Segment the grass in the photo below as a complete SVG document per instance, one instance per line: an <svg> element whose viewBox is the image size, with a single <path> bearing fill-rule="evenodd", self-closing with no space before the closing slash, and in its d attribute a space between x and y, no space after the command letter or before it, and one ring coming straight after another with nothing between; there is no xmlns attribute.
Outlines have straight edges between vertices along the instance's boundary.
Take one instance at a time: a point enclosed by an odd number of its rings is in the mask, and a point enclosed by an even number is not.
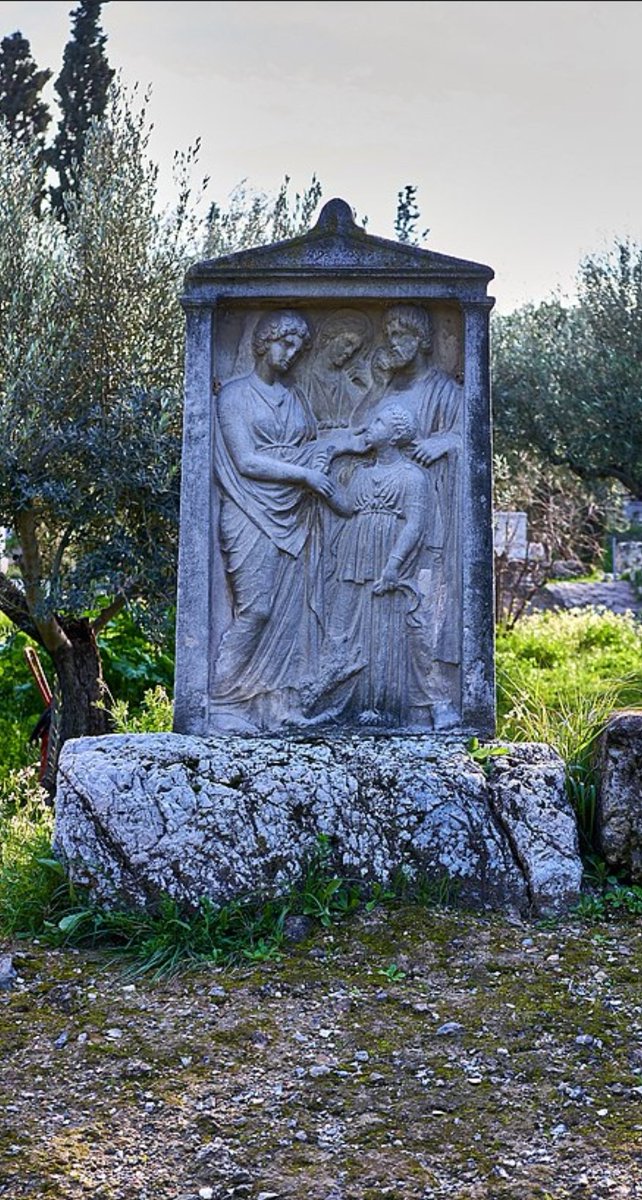
<svg viewBox="0 0 642 1200"><path fill-rule="evenodd" d="M401 875L388 886L376 885L366 893L362 884L338 877L332 868L329 843L321 837L302 878L287 896L274 900L241 899L219 908L204 900L196 912L187 913L168 897L162 898L154 912L124 912L97 908L72 887L51 851L53 815L32 768L15 769L15 764L0 777L0 931L4 936L36 935L56 945L101 946L124 957L133 971L172 974L186 966L210 962L229 964L278 957L285 942L288 916L305 915L316 926L327 927L361 908L410 901L430 907L453 902L453 888L450 879L410 881ZM614 708L642 704L642 634L632 617L585 610L539 614L523 618L513 630L499 632L497 646L499 735L503 740L548 742L557 748L566 763L568 793L577 813L583 848L592 877L594 894L583 899L579 914L590 920L609 920L642 915L642 889L609 877L595 852L595 822L597 791L594 762L595 741ZM160 684L146 690L142 703L118 702L114 714L117 732L162 732L171 728L171 699ZM491 770L493 750L472 741L470 753ZM0 647L0 691L3 684Z"/></svg>
<svg viewBox="0 0 642 1200"><path fill-rule="evenodd" d="M38 784L37 773L33 767L9 772L0 785L0 932L5 936L40 933L49 921L57 919L76 898L60 864L52 856L53 812Z"/></svg>
<svg viewBox="0 0 642 1200"><path fill-rule="evenodd" d="M567 767L567 792L576 812L583 852L588 856L596 854L597 779L595 769L595 752L598 739L610 716L620 708L642 706L642 631L632 616L588 609L536 614L524 618L510 631L499 631L497 644L498 710L498 736L509 741L543 742L556 747Z"/></svg>
<svg viewBox="0 0 642 1200"><path fill-rule="evenodd" d="M336 876L332 868L330 842L321 834L300 880L285 895L276 899L249 897L218 906L204 898L196 911L187 911L168 896L161 897L154 911L107 909L90 903L86 895L70 883L61 864L51 854L53 815L33 770L12 773L0 794L0 934L6 937L37 936L49 945L101 948L122 958L133 975L148 973L157 978L209 963L228 966L278 957L287 938L287 917L302 916L310 919L310 929L330 926L362 908L413 900L427 908L444 902L453 894L447 880L410 880L401 874L388 887L376 886L367 890L362 883Z"/></svg>

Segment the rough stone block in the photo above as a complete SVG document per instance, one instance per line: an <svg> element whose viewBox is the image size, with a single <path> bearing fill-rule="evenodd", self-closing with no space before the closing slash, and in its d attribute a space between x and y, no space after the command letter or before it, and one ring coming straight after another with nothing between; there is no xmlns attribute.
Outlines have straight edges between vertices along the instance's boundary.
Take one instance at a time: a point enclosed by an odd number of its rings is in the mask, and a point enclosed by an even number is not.
<svg viewBox="0 0 642 1200"><path fill-rule="evenodd" d="M437 879L448 875L463 902L521 912L549 913L562 910L576 901L581 877L575 822L565 794L563 763L549 746L511 745L508 754L481 765L470 756L462 739L349 737L309 741L251 738L207 738L169 734L112 736L74 740L65 744L59 770L55 846L75 882L89 887L94 898L106 904L151 905L163 893L194 907L204 896L219 904L240 896L282 894L301 875L321 833L329 837L336 871L364 882L387 882L398 870Z"/></svg>
<svg viewBox="0 0 642 1200"><path fill-rule="evenodd" d="M642 711L625 711L614 716L608 724L601 738L597 765L600 782L597 815L599 846L609 867L622 872L634 882L642 883Z"/></svg>

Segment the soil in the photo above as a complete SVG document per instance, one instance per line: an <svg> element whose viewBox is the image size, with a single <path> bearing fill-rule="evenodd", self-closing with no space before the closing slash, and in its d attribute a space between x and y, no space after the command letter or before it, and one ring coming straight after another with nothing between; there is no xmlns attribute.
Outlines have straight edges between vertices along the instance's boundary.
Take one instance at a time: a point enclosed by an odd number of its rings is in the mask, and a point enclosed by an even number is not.
<svg viewBox="0 0 642 1200"><path fill-rule="evenodd" d="M165 982L132 977L104 954L54 950L26 941L8 947L20 976L0 997L1 1096L0 1197L120 1200L288 1200L621 1200L642 1197L642 927L638 924L588 926L577 921L535 926L494 916L403 908L368 912L287 948L280 960L225 972L214 968Z"/></svg>

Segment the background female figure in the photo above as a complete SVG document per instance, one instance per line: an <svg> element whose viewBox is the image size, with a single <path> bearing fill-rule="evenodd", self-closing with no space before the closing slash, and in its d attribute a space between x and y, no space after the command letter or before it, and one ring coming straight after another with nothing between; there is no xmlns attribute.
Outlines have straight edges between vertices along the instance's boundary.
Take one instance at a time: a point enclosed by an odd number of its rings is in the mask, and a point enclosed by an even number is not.
<svg viewBox="0 0 642 1200"><path fill-rule="evenodd" d="M366 392L369 380L360 355L371 344L373 334L372 325L366 314L352 309L343 309L331 314L320 326L315 345L316 353L310 367L308 390L309 401L321 431L348 429L353 412Z"/></svg>

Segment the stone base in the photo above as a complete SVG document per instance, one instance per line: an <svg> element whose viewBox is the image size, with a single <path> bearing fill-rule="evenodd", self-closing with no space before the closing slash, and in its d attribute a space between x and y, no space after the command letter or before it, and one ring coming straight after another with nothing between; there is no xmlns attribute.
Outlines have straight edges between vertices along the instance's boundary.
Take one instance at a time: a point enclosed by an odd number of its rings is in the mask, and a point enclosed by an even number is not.
<svg viewBox="0 0 642 1200"><path fill-rule="evenodd" d="M597 765L599 788L597 815L598 843L605 860L609 867L637 884L642 883L642 710L628 710L615 715L609 722L601 737Z"/></svg>
<svg viewBox="0 0 642 1200"><path fill-rule="evenodd" d="M65 744L59 767L55 847L75 883L88 886L94 899L109 905L148 906L164 893L194 907L203 896L218 904L243 895L281 894L300 877L322 833L330 839L333 867L341 876L385 884L400 868L411 877L449 878L462 902L538 915L562 911L577 900L581 877L575 821L565 793L563 763L551 747L529 744L510 746L508 754L490 759L485 769L469 755L461 738L359 737L302 741L271 738L214 738L161 734L78 739Z"/></svg>

